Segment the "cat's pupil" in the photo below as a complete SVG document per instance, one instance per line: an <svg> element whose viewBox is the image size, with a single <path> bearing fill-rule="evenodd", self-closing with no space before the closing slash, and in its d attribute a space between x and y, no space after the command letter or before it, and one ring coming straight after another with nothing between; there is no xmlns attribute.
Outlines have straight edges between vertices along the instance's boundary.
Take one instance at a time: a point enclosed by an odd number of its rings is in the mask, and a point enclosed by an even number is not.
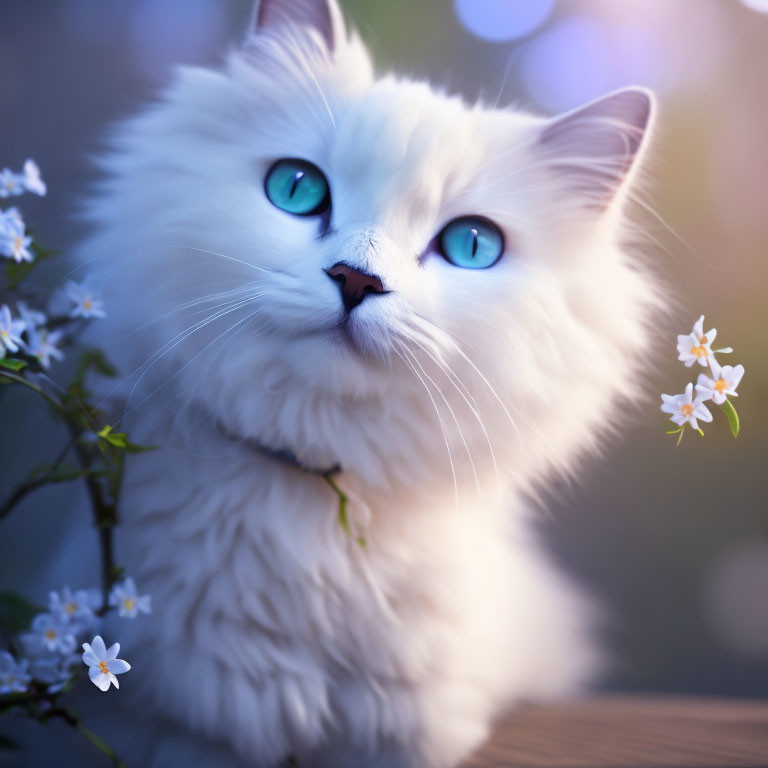
<svg viewBox="0 0 768 768"><path fill-rule="evenodd" d="M472 238L472 255L473 259L476 256L478 248L478 229L474 228L470 230Z"/></svg>
<svg viewBox="0 0 768 768"><path fill-rule="evenodd" d="M304 176L304 171L297 171L294 177L289 193L289 197L293 197L298 187L300 182Z"/></svg>

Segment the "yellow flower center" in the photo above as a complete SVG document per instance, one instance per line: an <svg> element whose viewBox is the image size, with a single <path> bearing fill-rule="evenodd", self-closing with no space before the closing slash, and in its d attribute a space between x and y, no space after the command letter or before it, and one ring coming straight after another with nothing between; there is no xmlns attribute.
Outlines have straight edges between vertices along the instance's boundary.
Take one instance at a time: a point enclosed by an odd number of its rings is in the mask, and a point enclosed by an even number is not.
<svg viewBox="0 0 768 768"><path fill-rule="evenodd" d="M702 345L707 343L708 341L706 335L703 335L699 337L699 341Z"/></svg>
<svg viewBox="0 0 768 768"><path fill-rule="evenodd" d="M719 378L715 383L714 388L717 392L722 394L728 385L726 380Z"/></svg>
<svg viewBox="0 0 768 768"><path fill-rule="evenodd" d="M76 604L72 602L70 602L66 604L65 609L66 613L70 615L74 614L76 612L77 608Z"/></svg>
<svg viewBox="0 0 768 768"><path fill-rule="evenodd" d="M14 238L13 243L13 247L15 251L17 251L21 250L23 241L21 237L18 236Z"/></svg>
<svg viewBox="0 0 768 768"><path fill-rule="evenodd" d="M5 183L5 188L8 190L12 190L14 186L13 181L11 180L7 180Z"/></svg>
<svg viewBox="0 0 768 768"><path fill-rule="evenodd" d="M707 349L703 346L693 346L690 351L693 355L697 357L697 358L706 357L707 353Z"/></svg>
<svg viewBox="0 0 768 768"><path fill-rule="evenodd" d="M57 637L55 630L51 629L49 629L44 632L45 637L49 640L53 640Z"/></svg>
<svg viewBox="0 0 768 768"><path fill-rule="evenodd" d="M136 604L135 599L129 597L123 600L123 605L126 610L129 611L133 610Z"/></svg>
<svg viewBox="0 0 768 768"><path fill-rule="evenodd" d="M7 330L3 329L1 330L0 331L0 336L4 338L8 338L9 337L9 333Z"/></svg>
<svg viewBox="0 0 768 768"><path fill-rule="evenodd" d="M689 416L693 414L693 408L692 404L687 404L686 402L681 408L681 414L686 415L684 416Z"/></svg>
<svg viewBox="0 0 768 768"><path fill-rule="evenodd" d="M109 674L109 669L107 663L104 661L100 661L98 665L98 669L104 674Z"/></svg>
<svg viewBox="0 0 768 768"><path fill-rule="evenodd" d="M83 302L83 308L86 310L90 310L92 306L92 302L91 299L86 298Z"/></svg>

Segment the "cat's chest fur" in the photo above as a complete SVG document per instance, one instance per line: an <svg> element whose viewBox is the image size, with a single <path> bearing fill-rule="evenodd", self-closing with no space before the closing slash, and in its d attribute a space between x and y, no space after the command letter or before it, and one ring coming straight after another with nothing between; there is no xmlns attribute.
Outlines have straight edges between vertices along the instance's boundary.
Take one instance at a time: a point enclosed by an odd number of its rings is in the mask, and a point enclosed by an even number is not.
<svg viewBox="0 0 768 768"><path fill-rule="evenodd" d="M510 674L517 678L531 662L525 653L513 654L531 628L531 570L542 567L522 528L513 531L507 508L511 501L498 494L481 505L457 507L450 483L440 492L420 494L367 488L358 478L343 474L337 480L350 494L351 537L338 522L338 498L323 479L213 436L193 452L158 451L136 458L129 474L119 543L121 561L152 596L156 607L151 622L134 622L125 636L142 671L144 698L205 732L227 737L242 754L263 753L265 732L277 739L274 757L302 744L311 749L341 722L359 738L378 739L399 720L418 722L421 695L431 696L435 685L459 683L468 707L481 691L481 709L493 710L508 695ZM177 676L167 662L167 648L178 663L195 670L195 675ZM155 417L155 429L167 429L162 418ZM365 547L354 535L365 535Z"/></svg>

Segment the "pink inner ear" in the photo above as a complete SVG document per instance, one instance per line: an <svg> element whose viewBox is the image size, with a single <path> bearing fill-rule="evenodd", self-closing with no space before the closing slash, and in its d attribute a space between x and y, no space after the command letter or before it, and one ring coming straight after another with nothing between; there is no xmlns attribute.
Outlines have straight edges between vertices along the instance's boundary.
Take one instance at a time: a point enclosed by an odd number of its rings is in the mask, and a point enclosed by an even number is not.
<svg viewBox="0 0 768 768"><path fill-rule="evenodd" d="M653 97L649 92L639 88L630 88L610 95L554 119L542 131L539 138L539 146L544 149L549 165L565 182L566 188L573 193L587 197L590 203L601 210L609 203L632 167L650 123L653 110Z"/></svg>
<svg viewBox="0 0 768 768"><path fill-rule="evenodd" d="M256 0L251 27L253 31L265 29L276 29L288 25L295 25L316 30L324 40L329 51L333 51L343 34L343 19L335 0Z"/></svg>

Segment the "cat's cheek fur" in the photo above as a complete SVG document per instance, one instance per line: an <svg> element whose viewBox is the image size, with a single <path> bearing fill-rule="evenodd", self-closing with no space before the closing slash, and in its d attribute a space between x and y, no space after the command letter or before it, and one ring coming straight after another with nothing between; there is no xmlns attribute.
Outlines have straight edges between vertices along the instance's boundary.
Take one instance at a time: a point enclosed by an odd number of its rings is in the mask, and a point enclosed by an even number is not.
<svg viewBox="0 0 768 768"><path fill-rule="evenodd" d="M120 689L135 724L127 758L139 766L169 765L168 754L212 755L210 765L270 766L296 753L311 767L452 768L483 740L497 715L519 700L566 695L579 689L601 666L592 633L596 613L548 561L533 533L529 500L552 475L574 473L576 462L621 424L647 345L647 320L659 304L652 283L623 248L623 201L651 118L652 98L632 88L552 122L520 112L473 107L421 84L391 77L375 80L360 40L340 34L340 16L322 0L264 0L255 18L260 27L220 72L183 69L159 103L118 129L103 164L109 178L87 207L95 232L77 253L82 265L103 264L100 277L109 317L92 328L125 377L105 391L128 397L125 425L134 440L163 447L131 460L118 538L120 562L153 599L154 614L113 629L132 661L131 684ZM333 204L328 220L287 215L264 195L263 174L279 158L305 158L327 175ZM491 270L461 270L447 263L434 248L436 234L453 218L469 214L490 217L506 235L507 251ZM353 531L368 542L364 549L339 526L336 497L321 479L262 456L252 445L288 448L308 467L341 466ZM339 289L325 271L339 261L376 275L392 293L367 297L344 326ZM595 125L601 140L582 142L584 125ZM315 28L290 24L294 10Z"/></svg>

